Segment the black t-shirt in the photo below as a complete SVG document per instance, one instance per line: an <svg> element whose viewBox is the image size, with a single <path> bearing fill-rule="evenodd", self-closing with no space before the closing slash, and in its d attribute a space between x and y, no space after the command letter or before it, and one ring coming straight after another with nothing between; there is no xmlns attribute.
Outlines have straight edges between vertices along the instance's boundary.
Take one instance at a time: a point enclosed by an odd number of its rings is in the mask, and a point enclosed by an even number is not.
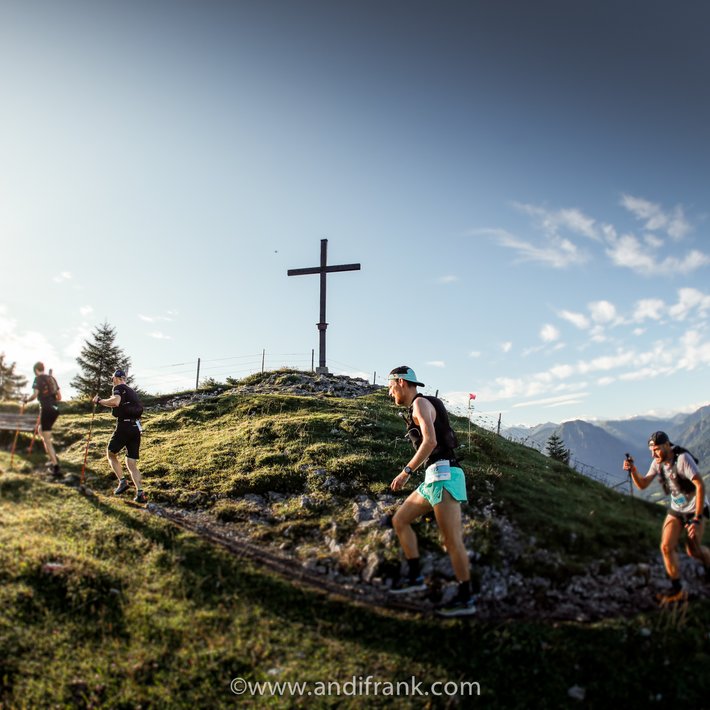
<svg viewBox="0 0 710 710"><path fill-rule="evenodd" d="M121 399L120 405L112 409L112 416L122 419L125 418L132 418L125 412L126 405L137 401L137 397L133 389L123 383L113 387L113 395L120 395Z"/></svg>
<svg viewBox="0 0 710 710"><path fill-rule="evenodd" d="M33 389L38 391L38 400L42 408L47 408L53 406L56 402L56 386L55 382L51 376L46 374L38 374L32 384Z"/></svg>

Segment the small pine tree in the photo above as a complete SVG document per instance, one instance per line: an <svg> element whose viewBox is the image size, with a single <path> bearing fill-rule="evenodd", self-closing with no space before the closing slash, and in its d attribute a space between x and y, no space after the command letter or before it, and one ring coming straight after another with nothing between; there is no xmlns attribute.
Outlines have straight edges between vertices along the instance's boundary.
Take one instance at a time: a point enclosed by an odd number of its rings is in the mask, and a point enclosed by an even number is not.
<svg viewBox="0 0 710 710"><path fill-rule="evenodd" d="M569 466L571 451L565 447L562 438L557 433L553 433L548 439L546 443L546 451L548 456Z"/></svg>
<svg viewBox="0 0 710 710"><path fill-rule="evenodd" d="M101 389L111 384L111 376L118 367L128 373L131 362L120 347L115 344L116 332L106 321L102 325L98 326L92 335L92 340L86 340L85 344L76 360L81 369L71 382L71 386L75 389L80 397L90 397L101 393ZM130 384L132 378L128 377L126 381Z"/></svg>
<svg viewBox="0 0 710 710"><path fill-rule="evenodd" d="M0 400L19 400L21 397L21 391L27 384L27 379L15 371L16 363L5 363L5 353L0 353Z"/></svg>

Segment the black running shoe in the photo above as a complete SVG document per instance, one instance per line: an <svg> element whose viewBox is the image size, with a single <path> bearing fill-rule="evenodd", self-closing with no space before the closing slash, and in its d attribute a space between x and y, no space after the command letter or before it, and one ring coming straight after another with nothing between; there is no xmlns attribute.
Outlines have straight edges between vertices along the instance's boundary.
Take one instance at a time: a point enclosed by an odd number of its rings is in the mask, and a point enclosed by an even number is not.
<svg viewBox="0 0 710 710"><path fill-rule="evenodd" d="M134 500L134 502L143 504L147 503L147 498L142 490L141 490L137 492L137 493L133 500Z"/></svg>
<svg viewBox="0 0 710 710"><path fill-rule="evenodd" d="M126 491L129 487L128 480L124 478L120 480L118 485L114 491L114 495L119 495Z"/></svg>
<svg viewBox="0 0 710 710"><path fill-rule="evenodd" d="M441 605L435 611L436 614L443 617L449 617L468 616L476 613L475 601L473 597L467 598L466 600L456 597L449 602Z"/></svg>
<svg viewBox="0 0 710 710"><path fill-rule="evenodd" d="M395 583L389 591L390 594L408 594L427 590L427 585L425 584L423 576L419 576L413 580L406 577L402 578Z"/></svg>

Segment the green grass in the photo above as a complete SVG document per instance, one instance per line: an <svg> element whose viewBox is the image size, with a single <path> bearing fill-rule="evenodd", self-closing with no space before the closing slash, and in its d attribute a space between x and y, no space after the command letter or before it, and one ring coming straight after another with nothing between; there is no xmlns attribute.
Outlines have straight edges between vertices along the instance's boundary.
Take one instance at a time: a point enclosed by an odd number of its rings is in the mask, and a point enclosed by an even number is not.
<svg viewBox="0 0 710 710"><path fill-rule="evenodd" d="M667 612L589 624L506 621L445 621L365 608L299 588L140 509L105 495L89 499L73 489L47 483L30 472L45 459L40 450L27 457L28 436L23 434L11 474L7 449L0 455L0 577L0 707L315 707L363 707L363 696L260 698L232 695L229 680L239 676L251 681L345 681L370 676L379 681L479 681L482 696L472 703L461 697L461 706L516 708L571 706L567 691L575 685L585 688L584 707L605 707L611 698L633 707L676 704L702 708L710 691L710 605L695 601L684 616ZM343 543L355 530L351 515L353 495L383 493L410 454L401 419L381 392L354 400L276 395L226 396L171 412L148 413L140 466L152 501L210 509L220 521L245 521L252 511L243 493L276 491L287 497L274 508L280 520L260 533L264 540L280 541L287 526L296 538L316 544L336 521ZM594 559L614 564L647 557L657 549L662 513L659 507L617 494L531 450L474 427L465 466L470 493L468 540L489 565L501 560L500 530L476 514L485 503L514 524L528 546L511 565L525 574L553 573L563 580ZM80 471L92 414L77 410L60 418L54 435L65 469ZM103 455L114 422L106 412L95 415L88 461L89 485L107 494L115 483ZM560 570L533 569L529 552L543 548L560 556ZM428 707L410 699L370 695L366 704L378 707ZM335 495L317 489L324 471L343 487ZM434 526L422 526L423 547L440 549ZM314 509L302 509L290 495L306 493L316 501ZM454 419L461 441L468 445L467 421ZM450 707L452 702L429 697L430 707ZM379 545L377 535L355 540ZM386 552L395 560L399 552L395 545Z"/></svg>
<svg viewBox="0 0 710 710"><path fill-rule="evenodd" d="M235 704L228 682L237 676L253 681L345 681L369 675L382 682L406 681L412 676L423 682L468 680L480 682L482 704L497 707L567 707L567 689L576 684L586 689L586 706L599 707L612 697L639 706L652 696L682 700L697 708L709 688L707 627L710 621L708 606L693 605L684 620L667 614L587 625L502 622L497 624L443 622L363 608L299 589L217 549L145 512L109 498L91 499L65 487L48 484L21 473L0 477L0 678L7 707L85 706L126 707L224 707ZM269 707L313 706L314 699L285 696L278 702L243 698L246 705ZM362 696L317 701L315 707L362 707ZM385 696L368 699L372 706L390 706ZM394 706L411 707L406 697Z"/></svg>

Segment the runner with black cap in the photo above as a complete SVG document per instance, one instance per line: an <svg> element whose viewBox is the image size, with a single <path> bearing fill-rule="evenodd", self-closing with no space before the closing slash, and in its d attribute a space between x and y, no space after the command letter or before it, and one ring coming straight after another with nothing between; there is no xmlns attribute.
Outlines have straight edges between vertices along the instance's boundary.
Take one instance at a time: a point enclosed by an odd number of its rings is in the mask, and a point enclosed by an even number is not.
<svg viewBox="0 0 710 710"><path fill-rule="evenodd" d="M117 418L116 427L107 448L107 459L119 482L113 494L119 495L130 488L118 457L118 453L126 447L126 454L125 461L136 489L135 502L146 504L147 500L142 488L141 475L137 465L141 440L142 428L140 418L143 408L135 391L126 384L126 373L121 369L116 369L112 376L113 392L110 398L105 399L95 396L92 401L100 405L112 408L112 415Z"/></svg>
<svg viewBox="0 0 710 710"><path fill-rule="evenodd" d="M470 582L470 564L463 540L461 513L461 503L467 500L465 476L456 457L455 449L458 444L445 407L440 399L418 393L416 388L423 385L409 366L399 366L389 373L389 394L399 406L408 407L407 434L415 449L415 453L401 472L392 480L391 487L393 491L401 490L418 467L426 465L425 481L406 499L392 518L392 523L402 546L408 567L408 574L392 589L392 593L406 593L426 589L421 571L417 537L411 525L420 516L433 511L458 582L458 590L454 599L435 610L440 616L461 616L474 614L476 610Z"/></svg>
<svg viewBox="0 0 710 710"><path fill-rule="evenodd" d="M710 580L710 550L701 544L706 520L710 515L703 479L700 475L695 457L683 447L672 445L666 432L656 431L650 436L648 444L653 460L646 476L640 477L632 459L627 458L623 466L630 474L635 485L641 490L646 489L657 476L665 492L670 498L670 506L662 527L661 548L666 570L671 582L671 588L657 597L661 603L681 601L688 597L682 585L677 547L682 531L686 531L686 552L704 565L706 580Z"/></svg>

